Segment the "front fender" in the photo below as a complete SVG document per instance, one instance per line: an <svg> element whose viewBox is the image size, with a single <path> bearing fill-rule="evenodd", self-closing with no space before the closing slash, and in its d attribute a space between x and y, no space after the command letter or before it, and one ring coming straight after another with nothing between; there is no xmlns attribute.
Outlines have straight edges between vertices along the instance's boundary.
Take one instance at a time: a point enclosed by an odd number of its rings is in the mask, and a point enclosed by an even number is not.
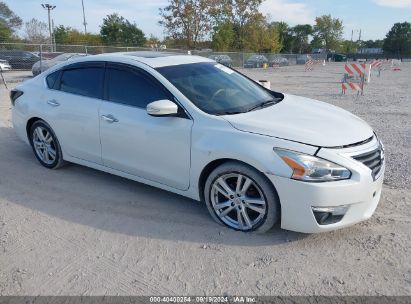
<svg viewBox="0 0 411 304"><path fill-rule="evenodd" d="M204 128L194 124L192 132L191 160L190 181L190 188L198 192L198 186L202 171L207 165L216 160L225 159L237 160L245 163L255 168L264 174L280 176L289 178L292 174L292 170L284 162L273 150L274 146L298 151L309 154L314 154L317 148L315 147L289 141L268 136L241 131L234 128L226 120L216 120L212 125Z"/></svg>

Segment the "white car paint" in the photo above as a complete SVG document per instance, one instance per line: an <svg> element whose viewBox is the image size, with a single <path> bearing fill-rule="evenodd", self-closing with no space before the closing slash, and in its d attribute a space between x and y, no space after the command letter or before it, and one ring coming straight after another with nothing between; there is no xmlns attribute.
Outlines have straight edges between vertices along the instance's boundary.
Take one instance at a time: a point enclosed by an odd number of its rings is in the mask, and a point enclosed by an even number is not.
<svg viewBox="0 0 411 304"><path fill-rule="evenodd" d="M7 62L9 61L4 60L0 60L0 71L7 71L11 70L11 67L9 63Z"/></svg>
<svg viewBox="0 0 411 304"><path fill-rule="evenodd" d="M19 137L28 143L26 125L31 117L38 117L49 123L59 139L65 160L87 166L161 188L197 200L201 199L199 182L204 168L214 161L225 159L237 160L248 164L267 176L277 190L281 204L281 228L308 233L327 231L344 227L369 218L377 206L381 191L385 167L383 164L378 180L373 181L370 169L351 157L377 147L379 143L369 126L360 119L345 111L333 106L299 97L288 95L277 105L248 113L223 116L210 115L200 110L155 69L157 67L199 62L214 62L206 58L181 55L151 58L131 56L124 54L106 54L76 59L70 62L103 61L126 63L140 68L151 74L168 89L185 109L191 119L182 119L174 117L151 117L144 110L94 99L51 90L46 87L45 77L66 64L61 64L17 87L26 93L17 99L12 111L14 128ZM352 172L352 177L347 180L317 183L302 182L291 179L293 171L272 149L281 148L318 156L346 167ZM335 206L348 205L349 209L341 222L328 225L318 225L310 208L317 206ZM102 115L112 115L119 120L114 124L101 119ZM371 141L345 148L340 146L355 144L371 137ZM61 105L56 107L49 103L55 99Z"/></svg>
<svg viewBox="0 0 411 304"><path fill-rule="evenodd" d="M103 164L108 167L130 174L143 177L149 180L167 185L182 190L187 190L189 186L190 166L190 147L191 129L193 124L193 120L164 117L155 117L148 115L145 109L105 102L99 110L102 115L109 113L117 118L119 122L114 124L102 123L100 127L100 134ZM130 140L130 130L132 130L132 140Z"/></svg>
<svg viewBox="0 0 411 304"><path fill-rule="evenodd" d="M373 130L362 120L356 116L344 110L325 103L301 97L285 94L285 103L280 103L274 107L268 107L260 110L234 115L224 116L235 128L243 131L267 135L323 147L332 146L342 146L359 142L373 135Z"/></svg>

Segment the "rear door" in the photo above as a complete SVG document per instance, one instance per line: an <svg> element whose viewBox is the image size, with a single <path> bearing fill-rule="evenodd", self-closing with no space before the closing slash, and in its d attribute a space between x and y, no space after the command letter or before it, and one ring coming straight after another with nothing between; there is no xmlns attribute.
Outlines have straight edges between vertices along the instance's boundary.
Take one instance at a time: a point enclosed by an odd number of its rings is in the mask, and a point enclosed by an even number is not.
<svg viewBox="0 0 411 304"><path fill-rule="evenodd" d="M173 96L153 77L146 72L135 67L119 64L108 64L106 74L106 100L102 105L100 111L100 129L103 161L104 165L127 173L183 190L187 189L189 185L191 129L193 122L188 116L184 115L180 117L154 117L147 114L146 109L147 104L157 100L168 99L173 100Z"/></svg>
<svg viewBox="0 0 411 304"><path fill-rule="evenodd" d="M45 96L44 110L47 114L47 120L55 132L63 148L64 153L76 158L96 163L101 164L101 147L99 133L99 111L102 101L104 82L105 62L88 62L86 63L78 63L71 65L61 71L48 75L47 81L50 88Z"/></svg>

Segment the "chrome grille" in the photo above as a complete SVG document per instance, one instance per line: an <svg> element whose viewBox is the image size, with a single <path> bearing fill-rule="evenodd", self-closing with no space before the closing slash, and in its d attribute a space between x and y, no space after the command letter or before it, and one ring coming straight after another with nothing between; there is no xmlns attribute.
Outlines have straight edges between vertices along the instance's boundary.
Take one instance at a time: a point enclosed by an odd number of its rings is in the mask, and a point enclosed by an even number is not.
<svg viewBox="0 0 411 304"><path fill-rule="evenodd" d="M377 148L371 151L357 155L351 157L360 162L372 170L372 176L375 181L379 176L379 174L383 165L384 159L384 153L382 148L380 144Z"/></svg>

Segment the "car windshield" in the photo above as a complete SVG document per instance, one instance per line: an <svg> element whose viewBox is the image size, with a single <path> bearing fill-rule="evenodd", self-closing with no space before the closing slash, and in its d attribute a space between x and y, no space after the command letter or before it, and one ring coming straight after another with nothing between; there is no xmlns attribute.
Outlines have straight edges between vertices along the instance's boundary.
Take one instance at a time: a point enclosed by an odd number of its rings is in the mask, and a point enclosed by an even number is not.
<svg viewBox="0 0 411 304"><path fill-rule="evenodd" d="M205 112L211 114L220 115L241 113L256 109L261 105L278 102L280 100L253 81L248 79L235 71L220 64L210 62L205 63L196 63L162 67L156 69L193 103L199 108Z"/></svg>

